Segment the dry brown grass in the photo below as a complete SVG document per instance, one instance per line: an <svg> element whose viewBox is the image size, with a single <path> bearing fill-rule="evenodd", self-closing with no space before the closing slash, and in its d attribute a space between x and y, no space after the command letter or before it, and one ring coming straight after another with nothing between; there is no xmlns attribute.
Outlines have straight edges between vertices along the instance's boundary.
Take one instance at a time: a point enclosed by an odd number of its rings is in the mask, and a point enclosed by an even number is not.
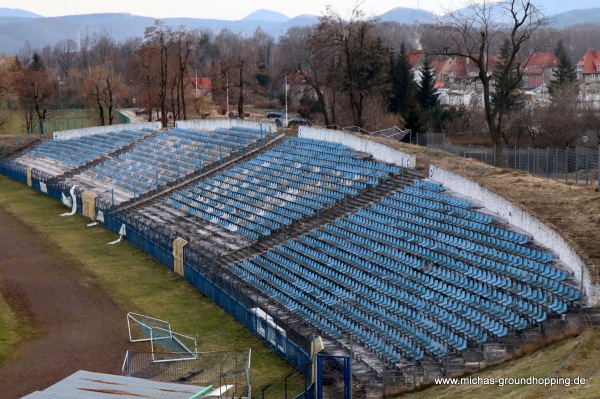
<svg viewBox="0 0 600 399"><path fill-rule="evenodd" d="M417 171L426 174L430 163L458 174L481 184L490 190L510 200L555 230L572 245L588 267L593 282L600 283L600 247L597 243L597 236L600 231L600 194L595 186L585 186L537 177L521 171L493 167L472 159L460 158L446 152L369 136L370 139L417 156Z"/></svg>

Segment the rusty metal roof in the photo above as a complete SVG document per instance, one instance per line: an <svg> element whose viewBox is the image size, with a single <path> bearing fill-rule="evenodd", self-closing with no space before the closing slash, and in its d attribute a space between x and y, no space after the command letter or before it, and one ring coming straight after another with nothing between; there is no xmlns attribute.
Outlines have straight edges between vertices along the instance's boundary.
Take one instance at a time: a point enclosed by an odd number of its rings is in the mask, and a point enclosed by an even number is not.
<svg viewBox="0 0 600 399"><path fill-rule="evenodd" d="M42 391L34 392L21 399L57 398L66 399L187 399L204 389L204 387L171 383L159 382L130 377L90 372L81 370Z"/></svg>

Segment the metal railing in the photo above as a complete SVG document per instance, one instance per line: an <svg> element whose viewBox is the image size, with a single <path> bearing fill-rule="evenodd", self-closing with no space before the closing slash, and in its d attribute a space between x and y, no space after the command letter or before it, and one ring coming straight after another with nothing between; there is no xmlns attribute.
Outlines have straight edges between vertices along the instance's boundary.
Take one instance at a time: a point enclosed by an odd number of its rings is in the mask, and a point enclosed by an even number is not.
<svg viewBox="0 0 600 399"><path fill-rule="evenodd" d="M411 143L448 152L458 157L475 159L488 165L524 171L537 176L571 184L592 185L600 186L600 174L598 173L600 164L600 150L593 148L578 147L572 148L541 148L510 146L503 146L499 155L495 146L459 145L448 144L444 134L420 133L412 133Z"/></svg>

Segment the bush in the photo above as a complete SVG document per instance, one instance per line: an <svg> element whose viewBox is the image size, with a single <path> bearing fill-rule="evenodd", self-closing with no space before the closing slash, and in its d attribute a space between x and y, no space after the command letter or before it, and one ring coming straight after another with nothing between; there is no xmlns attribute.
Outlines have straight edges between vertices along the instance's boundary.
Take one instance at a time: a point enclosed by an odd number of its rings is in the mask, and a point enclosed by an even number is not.
<svg viewBox="0 0 600 399"><path fill-rule="evenodd" d="M310 114L310 109L306 106L299 106L297 109L298 114L304 118L309 118Z"/></svg>

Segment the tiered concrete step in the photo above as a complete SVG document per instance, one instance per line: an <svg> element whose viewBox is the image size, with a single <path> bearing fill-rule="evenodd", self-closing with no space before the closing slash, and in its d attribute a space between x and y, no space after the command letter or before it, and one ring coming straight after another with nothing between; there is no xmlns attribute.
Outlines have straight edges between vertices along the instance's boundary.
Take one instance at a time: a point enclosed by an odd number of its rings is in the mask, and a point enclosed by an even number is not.
<svg viewBox="0 0 600 399"><path fill-rule="evenodd" d="M405 185L410 184L411 180L401 175L391 177L376 187L374 192L372 188L366 189L354 197L348 198L334 206L320 212L316 215L296 221L290 226L282 230L274 232L269 236L261 239L252 245L222 258L218 261L224 266L241 261L256 254L264 253L270 249L282 244L291 239L296 238L310 231L310 230L331 222L340 217L355 212L359 209L367 206L374 201L395 191L400 189Z"/></svg>

